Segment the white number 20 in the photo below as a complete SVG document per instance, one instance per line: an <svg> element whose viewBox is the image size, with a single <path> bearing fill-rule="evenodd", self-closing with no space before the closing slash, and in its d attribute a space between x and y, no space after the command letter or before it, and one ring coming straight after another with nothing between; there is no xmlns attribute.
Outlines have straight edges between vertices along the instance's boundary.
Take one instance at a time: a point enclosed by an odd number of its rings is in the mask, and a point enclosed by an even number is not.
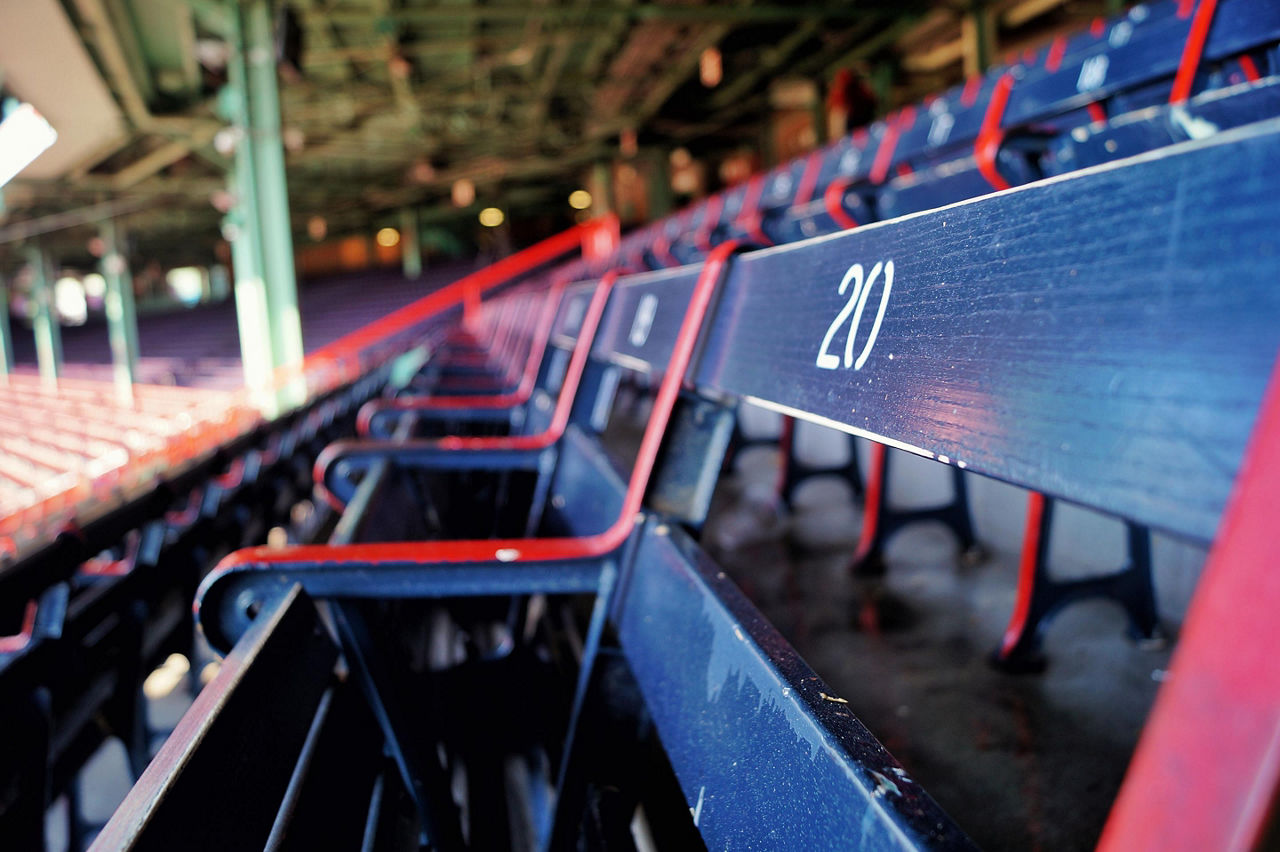
<svg viewBox="0 0 1280 852"><path fill-rule="evenodd" d="M843 367L859 370L864 366L875 344L887 307L894 279L894 264L892 260L877 262L865 278L863 266L859 263L853 264L841 280L838 290L839 295L844 295L852 281L853 287L848 299L828 328L820 346L815 365L822 369L838 369L841 365L841 358L827 351L839 329L852 314L843 355ZM882 272L884 276L882 293L878 310L866 342L855 361L853 353L857 330L872 289Z"/></svg>

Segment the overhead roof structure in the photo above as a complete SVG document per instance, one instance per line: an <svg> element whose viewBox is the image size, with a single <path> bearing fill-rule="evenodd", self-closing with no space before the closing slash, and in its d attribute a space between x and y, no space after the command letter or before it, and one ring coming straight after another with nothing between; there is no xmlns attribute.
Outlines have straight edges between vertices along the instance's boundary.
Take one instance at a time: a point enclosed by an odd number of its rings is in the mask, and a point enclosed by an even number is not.
<svg viewBox="0 0 1280 852"><path fill-rule="evenodd" d="M904 51L923 91L959 76L966 4L944 5L880 0L834 3L783 3L776 0L595 0L291 0L277 6L277 41L289 189L295 231L302 234L310 216L324 215L330 234L368 226L381 215L410 204L437 211L440 218L458 214L449 200L451 186L463 177L478 186L480 199L532 210L562 206L590 164L617 157L622 133L659 152L680 145L711 152L758 140L773 81L790 77L825 82L840 68L895 61L898 86L911 85L899 60ZM59 142L4 190L0 245L71 224L126 212L144 255L174 259L197 248L203 256L218 239L228 165L217 96L227 77L226 6L216 0L1 0L0 88L40 109L59 131ZM1090 15L1104 3L1024 0L988 6L988 13L1014 28L1030 14ZM724 81L712 89L697 82L700 56L712 46L723 53ZM87 233L64 232L62 257L82 253Z"/></svg>

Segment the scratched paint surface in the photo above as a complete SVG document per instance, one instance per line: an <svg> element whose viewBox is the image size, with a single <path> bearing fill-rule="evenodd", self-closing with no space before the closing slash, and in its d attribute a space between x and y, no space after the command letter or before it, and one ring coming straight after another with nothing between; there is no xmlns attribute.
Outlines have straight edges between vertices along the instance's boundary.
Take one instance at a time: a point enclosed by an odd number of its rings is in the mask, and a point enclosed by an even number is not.
<svg viewBox="0 0 1280 852"><path fill-rule="evenodd" d="M857 840L861 849L972 848L968 840L848 710L847 702L821 681L703 554L677 532L648 530L631 575L625 582L617 620L619 636L708 849L847 848Z"/></svg>

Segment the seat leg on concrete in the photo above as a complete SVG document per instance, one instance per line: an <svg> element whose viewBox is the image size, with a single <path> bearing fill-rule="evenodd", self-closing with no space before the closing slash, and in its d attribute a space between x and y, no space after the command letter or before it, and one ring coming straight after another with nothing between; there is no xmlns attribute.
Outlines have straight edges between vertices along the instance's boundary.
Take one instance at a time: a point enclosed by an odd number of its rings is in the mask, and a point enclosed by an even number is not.
<svg viewBox="0 0 1280 852"><path fill-rule="evenodd" d="M1129 633L1136 639L1156 640L1159 632L1151 573L1151 550L1149 529L1133 524L1126 524L1128 557L1126 564L1117 571L1106 575L1067 580L1054 580L1050 575L1048 561L1053 503L1051 498L1033 493L1030 497L1015 606L1001 644L991 655L992 664L998 669L1018 673L1043 671L1047 663L1042 647L1043 634L1053 616L1069 603L1088 598L1103 597L1114 601L1124 608L1129 620Z"/></svg>
<svg viewBox="0 0 1280 852"><path fill-rule="evenodd" d="M951 467L952 497L946 503L918 509L895 509L890 506L888 495L890 468L888 447L875 443L872 448L872 462L867 484L864 505L863 525L856 551L849 569L856 576L879 576L885 572L883 550L891 537L906 526L925 521L942 522L957 538L963 565L980 561L983 555L973 530L964 472L957 467Z"/></svg>

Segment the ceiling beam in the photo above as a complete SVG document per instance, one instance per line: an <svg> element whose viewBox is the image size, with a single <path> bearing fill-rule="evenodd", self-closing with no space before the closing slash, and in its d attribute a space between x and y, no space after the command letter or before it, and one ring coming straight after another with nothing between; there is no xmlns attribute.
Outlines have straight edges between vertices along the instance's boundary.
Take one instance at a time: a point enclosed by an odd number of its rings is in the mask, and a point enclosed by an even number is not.
<svg viewBox="0 0 1280 852"><path fill-rule="evenodd" d="M112 176L112 184L115 189L127 189L152 176L167 167L187 157L196 148L201 147L212 140L217 131L216 125L212 125L196 132L188 138L168 142L121 169Z"/></svg>
<svg viewBox="0 0 1280 852"><path fill-rule="evenodd" d="M623 0L623 8L616 11L612 19L592 42L582 64L583 72L588 78L598 79L602 73L604 63L617 48L627 31L628 20L626 7L633 4L636 0Z"/></svg>
<svg viewBox="0 0 1280 852"><path fill-rule="evenodd" d="M101 203L74 210L65 211L12 223L0 228L0 244L29 239L33 237L83 225L96 223L142 209L152 201L143 199L121 199Z"/></svg>
<svg viewBox="0 0 1280 852"><path fill-rule="evenodd" d="M790 68L788 72L800 76L828 76L836 69L873 53L881 46L883 31L893 29L892 25L886 26L881 18L869 17L858 28L849 30L832 37L822 48ZM752 111L768 109L768 92L740 98L732 102L704 121L675 128L667 131L676 140L686 142L718 132ZM864 33L877 30L877 35L859 42Z"/></svg>
<svg viewBox="0 0 1280 852"><path fill-rule="evenodd" d="M1000 13L1000 21L1002 25L1011 28L1016 28L1064 4L1065 0L1025 0L1006 8Z"/></svg>
<svg viewBox="0 0 1280 852"><path fill-rule="evenodd" d="M720 23L707 26L682 49L679 54L658 79L646 87L646 94L637 108L623 115L597 123L588 129L588 135L592 138L603 138L619 132L624 129L641 127L656 114L671 96L690 76L699 64L703 51L718 44L732 29L732 25Z"/></svg>
<svg viewBox="0 0 1280 852"><path fill-rule="evenodd" d="M829 63L823 73L827 75L834 74L837 70L854 65L887 49L919 23L918 15L903 14L893 19L881 21L881 25L874 35L859 43L850 50Z"/></svg>
<svg viewBox="0 0 1280 852"><path fill-rule="evenodd" d="M141 90L131 71L129 62L102 0L74 0L74 5L83 23L89 32L91 41L97 50L108 84L119 99L126 114L136 128L145 128L151 122L151 115Z"/></svg>
<svg viewBox="0 0 1280 852"><path fill-rule="evenodd" d="M795 51L821 30L822 22L816 19L810 19L803 22L792 32L771 48L762 49L758 53L758 60L747 72L736 77L712 93L708 99L708 107L713 110L720 109L736 102L748 94L767 76L775 72L781 65L789 60Z"/></svg>
<svg viewBox="0 0 1280 852"><path fill-rule="evenodd" d="M546 63L543 67L533 101L533 107L528 116L528 126L536 133L541 133L541 124L550 111L551 103L569 55L568 44L561 43L550 48ZM584 11L584 6L591 0L576 0L573 8L577 11Z"/></svg>
<svg viewBox="0 0 1280 852"><path fill-rule="evenodd" d="M517 34L503 36L482 34L476 35L470 45L462 44L455 40L431 40L401 45L400 50L407 58L425 58L461 54L470 50L481 51L507 52L526 46L532 49L561 44L574 44L591 41L611 31L604 27L576 27L572 30L549 33L530 38ZM310 69L353 61L372 61L384 56L384 46L367 44L341 47L327 47L307 50L302 59L304 68Z"/></svg>
<svg viewBox="0 0 1280 852"><path fill-rule="evenodd" d="M594 161L610 154L609 147L591 143L553 157L524 157L517 160L495 157L449 169L440 173L431 181L417 186L397 187L389 191L382 209L421 203L435 191L447 190L457 180L466 178L482 186L506 180L526 180L561 173L568 173L571 167Z"/></svg>
<svg viewBox="0 0 1280 852"><path fill-rule="evenodd" d="M132 14L124 0L105 0L108 13L113 23L112 31L122 48L132 74L132 79L136 82L145 101L149 103L154 94L155 89L149 68L140 45L137 32L134 28Z"/></svg>
<svg viewBox="0 0 1280 852"><path fill-rule="evenodd" d="M385 28L381 42L381 61L385 63L389 84L398 108L412 124L415 129L420 127L421 111L416 101L409 76L407 61L399 52L399 33L400 27L398 23ZM387 21L394 20L388 17L391 9L389 0L373 0L373 7L380 20Z"/></svg>
<svg viewBox="0 0 1280 852"><path fill-rule="evenodd" d="M902 60L902 68L909 72L927 73L937 71L959 62L964 58L966 47L963 39L958 38L949 42L945 42L924 52L915 53L904 56Z"/></svg>
<svg viewBox="0 0 1280 852"><path fill-rule="evenodd" d="M829 20L852 20L876 9L902 10L903 0L864 0L856 4L844 5L776 4L766 5L673 5L646 3L629 6L598 4L580 13L573 8L561 6L546 7L477 5L398 9L372 22L376 26L385 26L385 21L412 24L427 24L477 20L492 22L523 22L532 17L538 17L560 26L577 22L607 23L621 13L634 22L655 21L686 24L729 23L736 24L785 22L814 18ZM370 26L372 16L367 12L345 9L334 9L325 13L325 20L344 26Z"/></svg>

